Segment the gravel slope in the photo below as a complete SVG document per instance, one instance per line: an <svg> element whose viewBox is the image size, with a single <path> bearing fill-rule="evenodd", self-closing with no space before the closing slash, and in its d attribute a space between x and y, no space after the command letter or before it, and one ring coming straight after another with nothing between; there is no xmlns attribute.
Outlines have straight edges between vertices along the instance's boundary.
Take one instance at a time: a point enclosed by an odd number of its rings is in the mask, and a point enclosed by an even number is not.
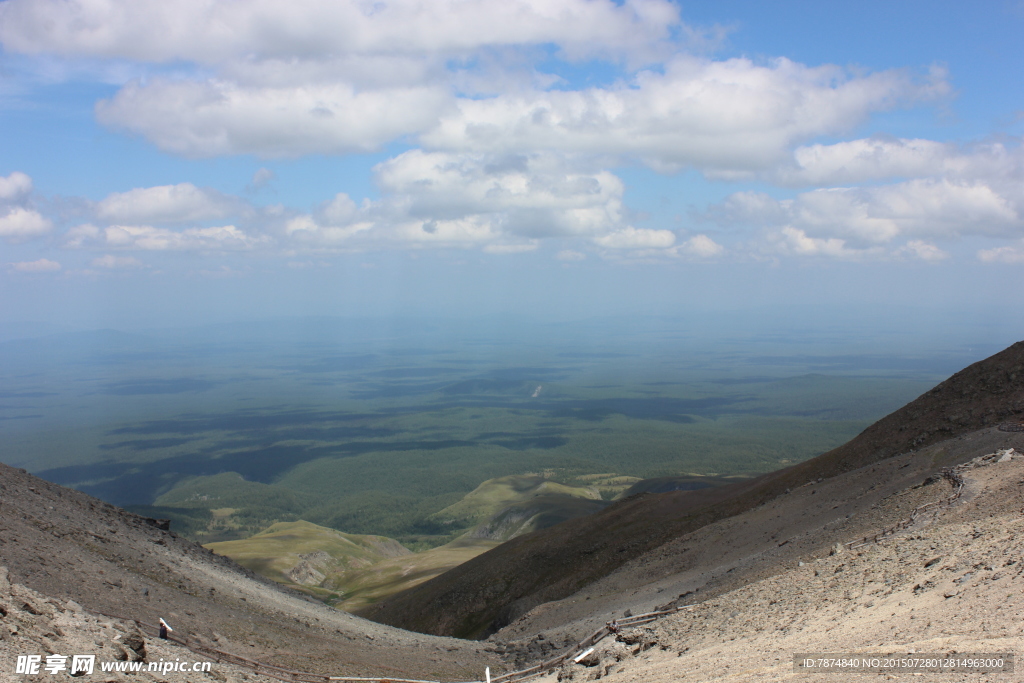
<svg viewBox="0 0 1024 683"><path fill-rule="evenodd" d="M0 464L0 564L9 568L11 581L53 598L75 601L87 610L155 623L162 616L181 634L189 633L220 649L271 664L332 675L371 675L448 680L479 680L486 666L498 671L502 664L495 654L484 651L485 644L414 634L369 622L287 590L179 536L147 524L146 520L79 492L44 481L15 468Z"/></svg>
<svg viewBox="0 0 1024 683"><path fill-rule="evenodd" d="M967 470L965 494L955 505L925 517L909 529L854 551L822 551L803 554L773 575L722 592L674 615L623 635L618 642L606 638L587 662L592 666L571 665L538 681L606 679L610 683L666 683L680 681L809 681L860 680L1019 681L1021 674L937 673L917 674L796 673L792 664L795 653L976 653L1024 652L1024 458L1019 455L1010 461ZM892 508L894 497L882 505Z"/></svg>

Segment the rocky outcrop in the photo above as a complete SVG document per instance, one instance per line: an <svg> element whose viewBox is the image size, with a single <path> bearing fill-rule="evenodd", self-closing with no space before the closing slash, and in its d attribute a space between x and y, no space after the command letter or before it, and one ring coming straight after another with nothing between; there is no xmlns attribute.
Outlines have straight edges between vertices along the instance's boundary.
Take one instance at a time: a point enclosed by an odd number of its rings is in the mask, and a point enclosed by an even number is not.
<svg viewBox="0 0 1024 683"><path fill-rule="evenodd" d="M31 666L33 656L40 677L60 676L60 681L73 674L73 680L124 680L124 674L102 671L103 664L117 668L127 663L142 662L141 671L131 673L131 680L173 683L222 683L228 679L253 683L272 683L276 680L227 663L211 663L208 671L147 671L149 663L162 668L162 662L186 661L191 664L209 661L175 644L146 635L133 623L88 612L78 602L49 597L20 584L10 582L7 568L0 566L0 680L30 680L34 674L18 675L19 657L22 667ZM92 674L71 671L75 655L92 657ZM54 668L52 675L46 666ZM80 664L88 668L89 662Z"/></svg>

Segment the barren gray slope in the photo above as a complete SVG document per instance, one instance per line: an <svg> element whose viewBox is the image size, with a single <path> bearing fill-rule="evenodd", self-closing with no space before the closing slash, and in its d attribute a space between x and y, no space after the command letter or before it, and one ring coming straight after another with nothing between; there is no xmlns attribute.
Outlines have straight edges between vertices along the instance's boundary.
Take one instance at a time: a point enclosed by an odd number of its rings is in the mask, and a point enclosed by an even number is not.
<svg viewBox="0 0 1024 683"><path fill-rule="evenodd" d="M0 464L0 564L9 567L11 580L48 596L76 601L89 611L125 616L152 623L163 616L180 633L195 634L229 652L283 666L337 675L384 675L393 677L478 680L485 666L500 668L500 662L483 650L483 644L413 634L369 622L288 591L175 534L155 528L141 518L82 493L46 482L22 471Z"/></svg>
<svg viewBox="0 0 1024 683"><path fill-rule="evenodd" d="M744 585L787 571L806 558L827 554L833 545L874 533L905 518L915 506L950 495L950 483L937 477L925 486L921 485L943 469L1007 447L1024 453L1024 433L1010 433L991 428L952 439L909 454L893 457L836 477L806 485L743 514L720 521L680 537L625 564L620 569L567 598L540 605L490 638L508 644L522 663L552 651L565 642L575 642L613 618L621 617L627 609L639 614L666 605L699 603Z"/></svg>
<svg viewBox="0 0 1024 683"><path fill-rule="evenodd" d="M102 663L119 662L140 662L145 665L165 662L210 663L210 672L147 671L147 665L129 679L143 683L276 683L277 680L228 663L213 663L203 657L194 655L172 642L161 640L143 632L132 622L103 617L85 611L76 602L48 597L19 584L10 584L6 567L0 566L0 680L13 682L32 679L15 673L17 657L27 655L36 655L44 658L51 653L68 657L62 664L69 669L72 655L91 654L96 657L92 674L75 675L76 680L86 683L124 679L122 674L102 673ZM48 677L48 673L42 668L37 677ZM65 680L66 670L55 680Z"/></svg>
<svg viewBox="0 0 1024 683"><path fill-rule="evenodd" d="M910 528L850 552L808 554L784 567L779 574L732 589L655 623L603 641L587 667L568 666L556 676L563 683L600 679L609 683L745 682L808 681L812 682L903 680L965 682L1021 680L1019 655L1024 649L1024 470L1024 458L1018 456L1008 462L996 462L966 470L964 495L952 506L921 516ZM877 673L797 672L793 666L794 653L948 654L953 653L1017 653L1016 673L906 673L883 675ZM555 683L555 673L537 683Z"/></svg>

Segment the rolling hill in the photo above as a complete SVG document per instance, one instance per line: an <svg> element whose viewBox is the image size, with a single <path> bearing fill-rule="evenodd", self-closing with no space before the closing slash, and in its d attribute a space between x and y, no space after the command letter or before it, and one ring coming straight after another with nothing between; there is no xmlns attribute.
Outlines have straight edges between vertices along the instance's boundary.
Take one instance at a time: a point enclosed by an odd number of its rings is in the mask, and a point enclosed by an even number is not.
<svg viewBox="0 0 1024 683"><path fill-rule="evenodd" d="M433 521L458 529L470 528L448 544L413 554L396 541L387 537L349 534L303 521L277 523L249 538L204 544L210 549L269 579L308 594L333 606L352 612L358 612L396 593L412 588L461 564L511 538L600 510L608 505L595 488L566 486L539 474L503 476L485 481L458 502L436 513Z"/></svg>

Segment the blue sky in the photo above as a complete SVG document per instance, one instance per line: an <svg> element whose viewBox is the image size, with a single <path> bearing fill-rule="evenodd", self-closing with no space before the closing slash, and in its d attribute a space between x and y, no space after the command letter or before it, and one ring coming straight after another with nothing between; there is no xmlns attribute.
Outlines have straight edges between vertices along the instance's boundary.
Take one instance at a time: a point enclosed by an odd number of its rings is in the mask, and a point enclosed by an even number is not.
<svg viewBox="0 0 1024 683"><path fill-rule="evenodd" d="M1023 2L997 0L973 6L960 2L704 2L572 0L434 2L146 0L0 0L0 323L29 320L123 327L289 315L518 314L557 318L628 313L671 315L692 311L791 308L897 322L908 307L934 312L936 323L969 312L1017 333L1024 252L1024 173Z"/></svg>

